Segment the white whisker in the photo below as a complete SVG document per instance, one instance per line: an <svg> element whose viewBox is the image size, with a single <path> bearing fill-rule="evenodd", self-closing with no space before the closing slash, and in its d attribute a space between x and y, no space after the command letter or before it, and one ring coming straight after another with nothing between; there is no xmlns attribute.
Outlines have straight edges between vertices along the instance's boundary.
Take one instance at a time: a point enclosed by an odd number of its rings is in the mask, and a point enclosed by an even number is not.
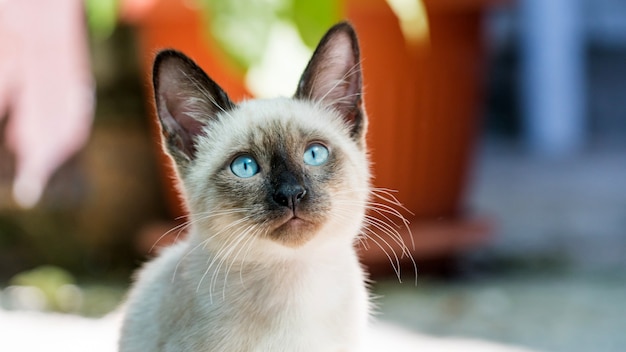
<svg viewBox="0 0 626 352"><path fill-rule="evenodd" d="M211 268L217 261L222 260L223 253L227 250L230 243L235 240L236 240L237 235L231 236L226 240L222 244L217 252L213 253L213 255L207 259L207 267L204 273L198 283L196 289L197 293L199 291L203 281L211 269ZM214 237L229 230L245 221L249 220L249 217L244 217L226 226L211 237ZM211 300L212 298L212 288L210 283L209 289L211 293ZM234 239L230 237L235 237Z"/></svg>
<svg viewBox="0 0 626 352"><path fill-rule="evenodd" d="M185 253L178 261L175 267L172 277L172 281L174 280L179 267L183 260L184 260L192 253L196 250L201 247L205 249L207 244L214 238L230 228L230 225L213 234L196 245L190 250ZM194 219L188 222L187 227L198 222L207 220L216 216L224 215L228 215L245 212L249 210L241 208L242 209L237 209L223 210L211 212L212 211L200 213L199 214L204 216ZM245 218L238 220L243 221L248 217L243 217Z"/></svg>
<svg viewBox="0 0 626 352"><path fill-rule="evenodd" d="M351 189L347 191L340 191L335 194L335 204L339 207L348 207L338 214L343 217L349 216L352 207L364 207L378 216L374 216L366 214L363 220L364 227L362 231L362 236L357 236L357 240L368 250L366 243L362 238L363 237L375 243L384 253L387 257L396 275L400 277L400 258L408 258L412 264L415 275L415 284L417 284L418 276L417 264L411 252L399 230L400 227L403 227L411 241L411 248L415 249L415 244L409 221L400 211L405 211L410 214L413 215L394 195L397 191L384 188L373 188L371 189ZM351 198L355 192L367 190L372 198L379 200L373 201L369 200L363 201L355 200ZM391 244L393 243L398 246L401 251L400 256L395 253L396 249ZM391 239L391 242L384 240L385 237ZM400 223L399 225L394 219L397 219ZM387 251L391 250L392 254Z"/></svg>
<svg viewBox="0 0 626 352"><path fill-rule="evenodd" d="M320 102L324 102L328 95L340 85L347 82L347 78L354 74L359 74L360 72L360 67L361 63L360 61L355 64L348 70L346 72L340 79L336 80L336 81L333 85L319 100ZM325 107L331 106L327 103Z"/></svg>
<svg viewBox="0 0 626 352"><path fill-rule="evenodd" d="M223 281L223 289L222 296L225 300L226 291L226 287L228 280L228 276L231 271L233 266L237 261L237 259L246 246L255 236L257 231L258 225L254 224L248 226L244 232L238 237L242 238L236 242L232 247L234 248L239 248L230 261L230 264L226 270ZM239 272L240 280L243 286L242 268L245 263L242 259L241 266ZM231 252L228 253L230 256Z"/></svg>

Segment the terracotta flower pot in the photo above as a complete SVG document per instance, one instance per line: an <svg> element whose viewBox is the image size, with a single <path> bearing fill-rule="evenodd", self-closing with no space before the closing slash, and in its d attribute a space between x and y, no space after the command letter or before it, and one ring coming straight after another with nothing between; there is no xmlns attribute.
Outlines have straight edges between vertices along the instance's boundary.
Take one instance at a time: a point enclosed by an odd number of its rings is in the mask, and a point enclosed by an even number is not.
<svg viewBox="0 0 626 352"><path fill-rule="evenodd" d="M431 0L424 2L428 16L430 39L412 47L405 42L398 20L384 0L352 0L347 2L345 12L359 34L362 50L366 108L370 119L368 140L374 167L374 186L397 190L396 197L415 215L410 218L413 239L406 230L401 235L410 247L417 260L452 254L484 241L489 233L489 223L484 220L466 220L463 208L463 201L481 114L484 47L482 41L481 20L487 1L476 0L454 1ZM363 260L370 265L388 261L387 255L374 244L363 253ZM399 254L398 246L389 241Z"/></svg>

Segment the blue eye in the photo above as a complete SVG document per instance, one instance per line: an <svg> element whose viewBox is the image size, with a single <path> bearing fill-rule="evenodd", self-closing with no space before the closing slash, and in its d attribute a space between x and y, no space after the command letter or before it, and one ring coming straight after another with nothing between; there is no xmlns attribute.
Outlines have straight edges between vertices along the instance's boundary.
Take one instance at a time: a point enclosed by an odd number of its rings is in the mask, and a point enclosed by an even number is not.
<svg viewBox="0 0 626 352"><path fill-rule="evenodd" d="M324 164L328 160L329 154L329 150L324 146L315 142L306 148L303 159L306 164L313 166L318 166Z"/></svg>
<svg viewBox="0 0 626 352"><path fill-rule="evenodd" d="M245 155L241 155L233 160L230 166L231 171L237 176L241 178L248 178L253 176L258 173L259 167L256 161L251 156Z"/></svg>

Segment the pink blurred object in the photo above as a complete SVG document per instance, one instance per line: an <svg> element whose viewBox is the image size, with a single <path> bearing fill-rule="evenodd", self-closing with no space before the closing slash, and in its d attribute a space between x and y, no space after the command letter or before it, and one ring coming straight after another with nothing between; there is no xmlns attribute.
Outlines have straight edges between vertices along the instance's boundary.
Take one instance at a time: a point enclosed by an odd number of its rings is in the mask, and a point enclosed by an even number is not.
<svg viewBox="0 0 626 352"><path fill-rule="evenodd" d="M140 22L142 18L152 10L157 4L158 0L123 0L120 4L120 15L125 22L131 23L135 23Z"/></svg>
<svg viewBox="0 0 626 352"><path fill-rule="evenodd" d="M9 112L6 131L7 146L16 156L16 172L13 185L13 196L18 205L28 209L37 203L52 173L85 143L89 135L93 113L94 97L94 84L91 74L82 0L0 0L0 99L0 119Z"/></svg>

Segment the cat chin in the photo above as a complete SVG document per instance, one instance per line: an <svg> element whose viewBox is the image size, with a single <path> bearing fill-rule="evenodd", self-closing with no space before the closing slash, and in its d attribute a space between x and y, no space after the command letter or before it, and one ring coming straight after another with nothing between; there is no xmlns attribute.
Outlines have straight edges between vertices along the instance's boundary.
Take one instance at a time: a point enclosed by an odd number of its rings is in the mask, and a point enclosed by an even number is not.
<svg viewBox="0 0 626 352"><path fill-rule="evenodd" d="M290 216L289 217L278 222L276 227L269 235L270 239L283 245L288 247L295 248L300 247L308 242L314 237L321 227L318 223L298 217Z"/></svg>

